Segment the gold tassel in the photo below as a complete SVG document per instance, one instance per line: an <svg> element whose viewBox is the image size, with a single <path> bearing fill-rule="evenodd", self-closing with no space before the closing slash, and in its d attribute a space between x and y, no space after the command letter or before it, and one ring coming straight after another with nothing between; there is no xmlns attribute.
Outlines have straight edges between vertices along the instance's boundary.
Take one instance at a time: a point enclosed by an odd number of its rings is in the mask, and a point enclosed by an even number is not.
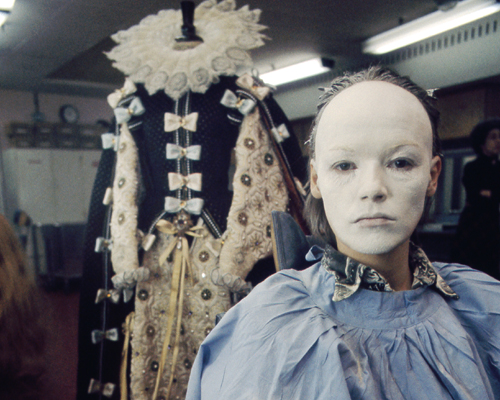
<svg viewBox="0 0 500 400"><path fill-rule="evenodd" d="M125 336L123 349L122 352L122 357L120 369L120 400L128 400L127 385L127 366L128 352L130 340L131 332L133 328L134 320L134 312L131 312L126 318L124 326L124 332Z"/></svg>
<svg viewBox="0 0 500 400"><path fill-rule="evenodd" d="M193 227L181 233L170 221L162 220L157 223L156 227L161 232L176 236L176 240L173 240L159 259L159 265L163 265L172 252L174 252L174 265L171 284L169 306L167 317L167 330L163 345L155 387L152 399L157 398L164 369L168 356L172 332L174 325L175 318L177 317L176 329L174 343L174 348L172 354L172 365L166 398L169 399L172 387L176 363L178 355L184 295L185 281L185 276L188 271L193 284L193 276L190 261L189 248L189 244L184 234L196 237L203 237L196 232L204 228L199 226Z"/></svg>

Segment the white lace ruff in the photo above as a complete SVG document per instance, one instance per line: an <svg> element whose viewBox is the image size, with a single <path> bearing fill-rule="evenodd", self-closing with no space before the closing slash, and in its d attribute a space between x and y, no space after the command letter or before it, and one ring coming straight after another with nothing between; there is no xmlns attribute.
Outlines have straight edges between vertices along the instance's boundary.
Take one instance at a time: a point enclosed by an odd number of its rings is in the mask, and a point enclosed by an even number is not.
<svg viewBox="0 0 500 400"><path fill-rule="evenodd" d="M267 37L259 32L267 27L258 24L261 10L250 10L247 5L237 10L235 0L224 0L219 3L215 0L207 0L196 6L194 22L197 35L202 37L204 42L193 49L181 50L174 50L175 38L180 36L182 21L182 12L178 10L162 10L156 15L151 15L143 19L139 24L118 32L111 37L119 44L106 54L114 62L113 66L128 76L135 83L143 83L151 96L161 89L175 101L189 90L203 94L212 83L217 83L219 75L234 75L239 67L252 65L251 59L247 51L264 45L263 39Z"/></svg>

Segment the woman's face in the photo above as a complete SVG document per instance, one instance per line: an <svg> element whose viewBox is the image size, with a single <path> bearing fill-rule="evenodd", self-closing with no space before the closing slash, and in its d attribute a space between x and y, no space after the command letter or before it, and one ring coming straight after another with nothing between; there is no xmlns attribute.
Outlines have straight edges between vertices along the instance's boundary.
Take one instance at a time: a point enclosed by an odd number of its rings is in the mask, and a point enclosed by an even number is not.
<svg viewBox="0 0 500 400"><path fill-rule="evenodd" d="M408 241L422 215L426 196L434 195L441 166L439 157L432 157L432 129L427 113L416 97L400 87L389 83L370 81L356 84L337 95L326 108L318 124L315 146L315 158L311 163L311 190L314 197L323 199L327 219L336 237L339 250L349 255L355 252L366 254L386 254Z"/></svg>
<svg viewBox="0 0 500 400"><path fill-rule="evenodd" d="M486 156L491 157L500 155L500 129L492 129L488 134L482 147L483 152Z"/></svg>

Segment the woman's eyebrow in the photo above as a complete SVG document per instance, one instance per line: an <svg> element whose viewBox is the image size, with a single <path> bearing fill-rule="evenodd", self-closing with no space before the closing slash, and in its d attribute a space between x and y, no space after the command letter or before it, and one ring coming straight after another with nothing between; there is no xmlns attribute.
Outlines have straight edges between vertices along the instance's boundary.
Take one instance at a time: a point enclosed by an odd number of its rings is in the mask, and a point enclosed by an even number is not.
<svg viewBox="0 0 500 400"><path fill-rule="evenodd" d="M346 152L353 153L356 151L353 149L348 147L342 146L335 146L331 147L327 147L327 150L330 152Z"/></svg>
<svg viewBox="0 0 500 400"><path fill-rule="evenodd" d="M387 152L389 154L393 154L400 150L405 148L408 147L413 148L417 148L417 150L420 146L416 143L407 143L403 144L397 145L388 149Z"/></svg>

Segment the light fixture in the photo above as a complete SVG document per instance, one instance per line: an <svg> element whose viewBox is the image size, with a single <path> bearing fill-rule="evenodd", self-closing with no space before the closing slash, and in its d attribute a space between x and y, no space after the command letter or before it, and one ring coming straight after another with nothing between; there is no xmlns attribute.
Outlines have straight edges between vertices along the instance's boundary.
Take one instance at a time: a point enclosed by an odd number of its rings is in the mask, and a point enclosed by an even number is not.
<svg viewBox="0 0 500 400"><path fill-rule="evenodd" d="M316 58L310 60L262 74L260 77L265 83L276 86L295 81L320 74L328 71L334 66L334 62L335 61L323 58Z"/></svg>
<svg viewBox="0 0 500 400"><path fill-rule="evenodd" d="M3 25L10 14L9 12L1 11L0 9L0 26L2 26Z"/></svg>
<svg viewBox="0 0 500 400"><path fill-rule="evenodd" d="M5 22L14 6L15 0L0 0L0 26L2 26Z"/></svg>
<svg viewBox="0 0 500 400"><path fill-rule="evenodd" d="M0 10L4 10L9 11L14 7L15 0L0 0Z"/></svg>
<svg viewBox="0 0 500 400"><path fill-rule="evenodd" d="M380 54L384 54L394 50L417 42L458 27L487 16L500 10L500 4L493 0L466 0L457 3L453 8L445 11L439 10L420 18L373 37L363 42L363 52L376 55Z"/></svg>

